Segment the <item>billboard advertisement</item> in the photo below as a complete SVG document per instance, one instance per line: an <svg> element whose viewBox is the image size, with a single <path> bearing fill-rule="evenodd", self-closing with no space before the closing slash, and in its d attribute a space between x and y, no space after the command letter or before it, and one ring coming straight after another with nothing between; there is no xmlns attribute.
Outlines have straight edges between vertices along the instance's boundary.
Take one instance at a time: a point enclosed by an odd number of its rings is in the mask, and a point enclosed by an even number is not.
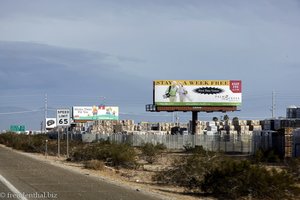
<svg viewBox="0 0 300 200"><path fill-rule="evenodd" d="M242 84L241 80L156 80L153 82L154 92L154 104L158 106L237 106L241 105L242 101Z"/></svg>
<svg viewBox="0 0 300 200"><path fill-rule="evenodd" d="M46 129L52 129L56 127L56 118L46 118Z"/></svg>
<svg viewBox="0 0 300 200"><path fill-rule="evenodd" d="M119 109L118 107L108 106L76 106L74 107L73 108L73 119L76 120L118 120L119 118Z"/></svg>

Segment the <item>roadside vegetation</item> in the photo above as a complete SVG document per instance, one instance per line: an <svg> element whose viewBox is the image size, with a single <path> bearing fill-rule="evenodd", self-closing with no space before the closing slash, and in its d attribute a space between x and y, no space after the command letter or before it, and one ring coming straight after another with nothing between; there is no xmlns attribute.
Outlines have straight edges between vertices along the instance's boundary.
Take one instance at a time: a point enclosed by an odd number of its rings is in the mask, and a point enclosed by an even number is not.
<svg viewBox="0 0 300 200"><path fill-rule="evenodd" d="M299 174L300 160L290 162L290 164L281 168L271 168L260 163L253 163L251 159L234 159L219 153L206 151L201 147L197 147L193 149L188 148L190 155L181 157L179 160L174 160L171 166L162 171L158 172L153 176L153 180L158 184L171 185L176 185L184 187L187 192L197 194L201 196L212 196L221 199L240 199L244 198L261 199L297 199L294 197L299 197L299 187L297 187Z"/></svg>
<svg viewBox="0 0 300 200"><path fill-rule="evenodd" d="M76 162L83 161L97 160L102 161L107 165L115 167L136 168L137 166L136 157L137 155L135 149L127 144L122 144L112 143L108 141L102 141L100 142L88 144L84 146L78 146L80 147L74 149L71 155L71 160Z"/></svg>
<svg viewBox="0 0 300 200"><path fill-rule="evenodd" d="M49 139L47 135L43 134L29 135L22 134L18 134L11 132L7 133L4 133L0 134L0 144L2 144L17 150L34 153L40 153L50 155L57 155L57 140ZM71 152L75 147L82 146L82 143L77 141L70 141L69 145L70 149ZM65 140L61 140L61 147L60 149L61 155L66 155L66 142ZM46 151L46 142L47 144L47 153Z"/></svg>
<svg viewBox="0 0 300 200"><path fill-rule="evenodd" d="M92 164L99 165L94 161L96 160L100 161L104 163L109 166L118 167L133 168L137 167L136 158L137 155L135 149L127 144L122 144L112 143L108 141L104 141L88 144L76 141L70 141L69 144L70 158L68 158L69 161L78 162L83 162L89 169ZM35 153L39 153L46 154L46 139L47 141L47 155L57 155L57 140L52 140L47 137L48 136L43 134L33 135L28 135L12 133L5 133L0 135L0 143L18 150ZM60 151L62 155L66 155L66 141L61 139Z"/></svg>
<svg viewBox="0 0 300 200"><path fill-rule="evenodd" d="M82 163L84 168L95 170L104 170L106 165L118 169L125 169L133 172L142 174L147 172L140 165L146 161L144 165L153 166L161 165L165 167L152 171L146 173L152 173L152 183L159 185L179 186L185 189L186 193L202 196L214 197L218 199L299 199L300 169L300 159L289 159L283 160L279 158L274 150L259 150L252 157L234 158L219 152L206 151L202 146L192 147L187 145L183 151L173 154L167 150L165 146L161 144L154 145L150 143L146 143L139 148L135 148L126 144L119 144L108 141L103 141L92 143L86 143L70 141L70 157L67 161ZM45 135L27 135L11 133L0 134L0 143L18 150L44 154L45 150L46 140L48 140L48 155L56 155L57 151L57 140L51 140ZM64 140L61 140L61 155L66 154L66 145ZM171 159L170 164L165 165L163 162L168 155Z"/></svg>
<svg viewBox="0 0 300 200"><path fill-rule="evenodd" d="M163 154L161 153L167 149L165 145L163 144L157 144L155 145L151 143L145 143L140 147L141 151L142 158L150 164L152 164L157 161L159 155Z"/></svg>
<svg viewBox="0 0 300 200"><path fill-rule="evenodd" d="M283 158L279 158L281 157L275 152L276 151L272 149L262 150L264 149L260 149L258 150L257 150L252 159L252 162L257 163L279 163L283 161Z"/></svg>
<svg viewBox="0 0 300 200"><path fill-rule="evenodd" d="M97 160L89 160L84 162L84 167L88 169L99 170L104 170L105 166L105 163L103 161Z"/></svg>

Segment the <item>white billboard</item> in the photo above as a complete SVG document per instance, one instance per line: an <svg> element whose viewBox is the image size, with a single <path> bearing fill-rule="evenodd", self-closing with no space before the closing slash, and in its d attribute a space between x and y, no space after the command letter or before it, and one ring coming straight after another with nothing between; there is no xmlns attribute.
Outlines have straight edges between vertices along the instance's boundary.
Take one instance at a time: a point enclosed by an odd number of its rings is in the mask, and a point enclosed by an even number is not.
<svg viewBox="0 0 300 200"><path fill-rule="evenodd" d="M76 106L74 107L73 108L73 119L76 120L118 120L119 118L119 109L118 107L110 106Z"/></svg>
<svg viewBox="0 0 300 200"><path fill-rule="evenodd" d="M46 118L46 129L52 129L56 127L56 118Z"/></svg>
<svg viewBox="0 0 300 200"><path fill-rule="evenodd" d="M160 106L236 106L241 105L242 99L242 84L241 80L156 80L153 82L154 90L154 104Z"/></svg>

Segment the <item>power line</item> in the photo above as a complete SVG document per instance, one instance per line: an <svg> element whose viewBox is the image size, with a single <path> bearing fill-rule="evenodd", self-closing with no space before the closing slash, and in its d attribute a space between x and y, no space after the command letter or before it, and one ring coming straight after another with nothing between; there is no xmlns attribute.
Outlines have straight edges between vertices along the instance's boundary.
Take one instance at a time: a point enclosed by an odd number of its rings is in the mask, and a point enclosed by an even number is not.
<svg viewBox="0 0 300 200"><path fill-rule="evenodd" d="M37 112L41 112L44 110L32 110L30 111L24 111L12 112L0 113L0 115L4 115L17 114L30 113Z"/></svg>

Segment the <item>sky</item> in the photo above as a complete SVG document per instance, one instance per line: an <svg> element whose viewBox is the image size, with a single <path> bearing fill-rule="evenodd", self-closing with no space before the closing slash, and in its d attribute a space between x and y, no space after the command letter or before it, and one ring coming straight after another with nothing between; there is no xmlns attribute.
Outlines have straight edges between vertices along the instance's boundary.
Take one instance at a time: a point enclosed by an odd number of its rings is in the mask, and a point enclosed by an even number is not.
<svg viewBox="0 0 300 200"><path fill-rule="evenodd" d="M272 93L275 92L275 113L277 117L286 115L286 106L299 105L300 91L299 85L300 63L300 0L254 0L250 1L236 0L183 0L84 0L0 0L0 130L8 129L11 124L24 124L29 129L39 129L44 116L45 97L47 94L48 117L55 117L55 109L65 107L106 104L120 106L120 119L134 119L136 123L142 121L173 121L172 113L147 113L144 105L152 103L152 81L157 79L178 80L243 80L243 102L239 112L227 113L231 118L237 116L242 119L263 119L271 117ZM215 116L219 117L224 113L199 113L199 119L208 120ZM180 121L188 121L191 117L191 113L178 113Z"/></svg>

